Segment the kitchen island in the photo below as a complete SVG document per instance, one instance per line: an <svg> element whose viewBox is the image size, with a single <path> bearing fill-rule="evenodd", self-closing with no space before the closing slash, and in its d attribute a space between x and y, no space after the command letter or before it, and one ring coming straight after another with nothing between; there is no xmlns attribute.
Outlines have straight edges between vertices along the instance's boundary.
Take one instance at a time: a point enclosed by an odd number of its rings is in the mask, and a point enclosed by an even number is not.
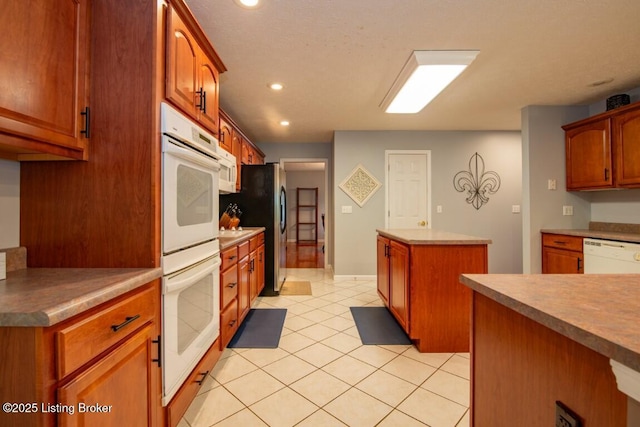
<svg viewBox="0 0 640 427"><path fill-rule="evenodd" d="M610 427L639 425L637 394L632 398L638 390L640 371L640 291L638 275L485 275L465 274L459 280L473 290L471 367L472 377L471 419L474 426L510 426L516 424L531 426L549 426L555 423L556 401L560 401L580 418L585 426L605 426Z"/></svg>
<svg viewBox="0 0 640 427"><path fill-rule="evenodd" d="M459 283L459 275L465 273L486 273L488 268L487 245L492 241L484 238L428 229L379 229L377 239L377 277L378 294L420 352L469 352L469 344L471 291Z"/></svg>

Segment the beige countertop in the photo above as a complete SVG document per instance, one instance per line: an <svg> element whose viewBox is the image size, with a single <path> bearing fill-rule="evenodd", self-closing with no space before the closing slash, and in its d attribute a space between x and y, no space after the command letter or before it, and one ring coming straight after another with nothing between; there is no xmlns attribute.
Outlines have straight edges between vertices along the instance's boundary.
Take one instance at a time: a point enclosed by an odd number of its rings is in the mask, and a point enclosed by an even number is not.
<svg viewBox="0 0 640 427"><path fill-rule="evenodd" d="M479 275L466 274L461 276L461 282L477 292L603 355L619 362L635 370L640 372L640 334L638 330L640 323L640 275L631 274L607 275L592 274L558 275L501 275L497 274Z"/></svg>
<svg viewBox="0 0 640 427"><path fill-rule="evenodd" d="M410 245L460 245L489 244L493 242L490 239L436 230L420 228L421 229L378 229L376 230L379 235L403 242Z"/></svg>
<svg viewBox="0 0 640 427"><path fill-rule="evenodd" d="M593 238L609 240L640 243L640 234L618 231L605 231L581 229L542 229L541 233L548 233L566 235L588 238Z"/></svg>
<svg viewBox="0 0 640 427"><path fill-rule="evenodd" d="M30 268L7 273L7 279L0 281L0 326L44 327L53 325L161 277L162 268Z"/></svg>
<svg viewBox="0 0 640 427"><path fill-rule="evenodd" d="M221 230L219 234L220 249L223 250L230 247L234 246L241 242L250 238L266 230L264 227L247 227L240 230Z"/></svg>

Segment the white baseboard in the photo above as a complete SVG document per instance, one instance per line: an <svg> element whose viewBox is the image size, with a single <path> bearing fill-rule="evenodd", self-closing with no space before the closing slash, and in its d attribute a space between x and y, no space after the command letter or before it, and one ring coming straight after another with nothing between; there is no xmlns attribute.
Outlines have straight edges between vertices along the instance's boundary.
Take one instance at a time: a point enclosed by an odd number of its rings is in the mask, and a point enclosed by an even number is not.
<svg viewBox="0 0 640 427"><path fill-rule="evenodd" d="M356 280L356 281L360 280L367 281L376 280L377 276L375 275L335 275L334 273L334 280Z"/></svg>

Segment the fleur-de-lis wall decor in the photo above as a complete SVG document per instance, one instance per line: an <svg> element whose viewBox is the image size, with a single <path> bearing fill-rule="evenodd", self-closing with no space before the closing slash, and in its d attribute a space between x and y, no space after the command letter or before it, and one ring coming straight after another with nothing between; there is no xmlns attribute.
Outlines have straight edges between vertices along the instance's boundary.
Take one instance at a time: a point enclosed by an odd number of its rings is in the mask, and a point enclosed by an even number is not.
<svg viewBox="0 0 640 427"><path fill-rule="evenodd" d="M501 181L499 175L493 171L485 171L485 166L483 158L477 152L469 159L469 169L466 171L460 171L455 175L453 180L454 188L459 192L466 192L468 196L466 199L467 203L471 204L478 210L489 201L488 194L495 194L500 187Z"/></svg>

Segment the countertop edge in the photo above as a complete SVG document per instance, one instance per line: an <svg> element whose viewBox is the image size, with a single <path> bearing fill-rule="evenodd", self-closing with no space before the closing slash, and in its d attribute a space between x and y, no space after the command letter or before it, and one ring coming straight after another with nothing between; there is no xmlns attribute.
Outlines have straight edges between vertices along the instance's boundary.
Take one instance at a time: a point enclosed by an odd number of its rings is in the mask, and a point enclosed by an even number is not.
<svg viewBox="0 0 640 427"><path fill-rule="evenodd" d="M37 311L21 313L0 313L0 327L50 327L69 319L101 304L109 301L128 292L136 289L154 280L162 277L162 268L152 268L154 269L141 270L140 273L112 284L107 285L103 288L92 291L67 301L52 306L48 308Z"/></svg>
<svg viewBox="0 0 640 427"><path fill-rule="evenodd" d="M487 275L462 274L459 281L473 290L518 313L604 356L617 361L635 370L640 372L640 354L593 333L585 330L573 324L535 308L523 302L490 288L475 280L475 276L481 277Z"/></svg>
<svg viewBox="0 0 640 427"><path fill-rule="evenodd" d="M539 232L549 234L555 234L573 236L587 238L592 238L617 241L627 242L640 243L640 234L611 231L603 231L583 229L541 229Z"/></svg>
<svg viewBox="0 0 640 427"><path fill-rule="evenodd" d="M228 248L236 245L257 235L266 230L265 227L257 227L253 228L244 228L243 230L249 232L236 237L231 237L219 236L220 250L224 250Z"/></svg>
<svg viewBox="0 0 640 427"><path fill-rule="evenodd" d="M425 238L415 237L417 238L409 238L405 237L402 229L376 229L376 232L380 235L411 245L484 245L491 244L493 240L474 236L470 236L456 233L438 231L429 229L425 230L419 229L422 233L435 234L442 234L442 238L437 236ZM407 233L410 229L403 231Z"/></svg>

